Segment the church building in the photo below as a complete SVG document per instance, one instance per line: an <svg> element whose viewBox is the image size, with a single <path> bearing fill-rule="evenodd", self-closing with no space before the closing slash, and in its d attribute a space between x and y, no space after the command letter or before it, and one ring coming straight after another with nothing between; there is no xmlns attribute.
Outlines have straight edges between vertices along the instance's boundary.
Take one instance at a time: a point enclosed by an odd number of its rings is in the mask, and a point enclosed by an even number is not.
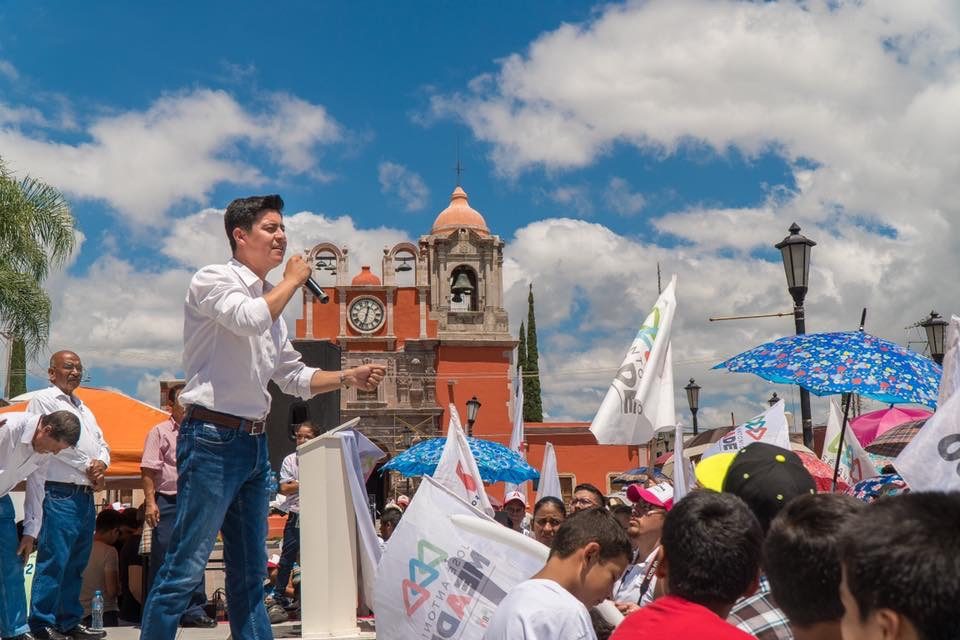
<svg viewBox="0 0 960 640"><path fill-rule="evenodd" d="M308 364L329 369L344 369L365 363L383 363L388 374L374 393L348 387L324 402L317 398L309 402L311 417L327 427L360 416L359 429L392 456L422 440L444 435L449 418L448 403L453 403L470 435L509 443L513 411L512 394L516 340L511 334L503 300L503 241L489 229L482 215L469 204L467 193L458 185L428 232L415 243L407 242L384 248L381 264L352 266L348 249L324 242L310 248L306 258L314 267L314 278L330 297L326 304L304 289L301 316L296 322L294 343ZM525 426L528 462L540 469L545 442L554 443L565 494L578 482L591 482L607 492L616 473L643 463L645 448L597 445L585 423L529 423ZM368 489L377 495L377 503L409 487L406 480L393 473L372 477ZM273 418L289 424L297 405L274 394ZM474 423L468 424L468 403L475 398L481 405ZM493 485L488 492L497 499L503 495L502 485Z"/></svg>

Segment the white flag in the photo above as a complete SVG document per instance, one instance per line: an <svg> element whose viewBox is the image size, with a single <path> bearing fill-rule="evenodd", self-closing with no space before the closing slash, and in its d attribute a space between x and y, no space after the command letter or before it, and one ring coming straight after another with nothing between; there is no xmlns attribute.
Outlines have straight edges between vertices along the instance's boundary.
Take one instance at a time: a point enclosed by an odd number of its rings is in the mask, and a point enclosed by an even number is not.
<svg viewBox="0 0 960 640"><path fill-rule="evenodd" d="M524 401L523 388L523 379L522 368L518 368L515 383L515 388L513 428L509 445L510 450L517 452L526 461L526 454L523 449L524 437L523 406ZM504 496L516 491L523 494L525 502L527 493L526 488L527 483L516 484L505 482Z"/></svg>
<svg viewBox="0 0 960 640"><path fill-rule="evenodd" d="M336 434L341 441L348 486L357 521L357 530L359 541L358 550L362 579L361 587L365 602L372 603L378 566L381 556L379 543L369 508L365 483L369 474L365 471L364 467L373 464L387 455L359 431L348 430Z"/></svg>
<svg viewBox="0 0 960 640"><path fill-rule="evenodd" d="M657 428L676 425L673 407L672 371L669 366L670 341L673 318L676 310L676 287L677 277L673 276L670 283L658 299L653 309L640 328L597 412L589 428L600 444L641 444L649 441Z"/></svg>
<svg viewBox="0 0 960 640"><path fill-rule="evenodd" d="M790 450L789 429L784 409L785 403L782 399L771 408L741 425L716 442L702 454L701 460L717 453L737 451L754 442L764 442Z"/></svg>
<svg viewBox="0 0 960 640"><path fill-rule="evenodd" d="M839 472L838 477L851 486L862 480L879 475L875 465L863 448L856 436L850 428L848 420L848 426L844 438L844 450L840 460ZM831 399L823 449L822 460L832 468L835 468L842 424L842 411L836 399Z"/></svg>
<svg viewBox="0 0 960 640"><path fill-rule="evenodd" d="M683 498L689 492L688 478L693 476L687 474L691 472L687 466L691 461L683 456L683 430L682 425L677 424L675 428L674 455L673 453L674 467L673 483L674 493L674 504ZM648 461L648 465L653 464L653 461Z"/></svg>
<svg viewBox="0 0 960 640"><path fill-rule="evenodd" d="M960 491L960 393L953 393L934 413L895 460L896 469L907 483L912 491Z"/></svg>
<svg viewBox="0 0 960 640"><path fill-rule="evenodd" d="M557 461L555 451L552 443L547 442L545 446L543 459L537 493L537 501L547 496L554 496L562 501L563 499L557 465Z"/></svg>
<svg viewBox="0 0 960 640"><path fill-rule="evenodd" d="M455 638L459 640L481 640L496 608L511 588L529 578L543 567L543 556L525 553L497 539L455 526L450 516L461 515L494 523L429 477L425 477L392 536L383 555L375 588L375 607L377 622L377 637L386 640L432 640L436 638ZM521 536L497 524L493 530L498 534Z"/></svg>
<svg viewBox="0 0 960 640"><path fill-rule="evenodd" d="M447 439L438 464L433 474L434 479L473 506L492 516L494 511L487 495L474 457L470 449L455 406L451 403L449 407L450 412Z"/></svg>
<svg viewBox="0 0 960 640"><path fill-rule="evenodd" d="M942 367L943 371L939 388L938 406L944 404L947 400L960 386L960 317L953 315L950 321L945 333L944 355Z"/></svg>

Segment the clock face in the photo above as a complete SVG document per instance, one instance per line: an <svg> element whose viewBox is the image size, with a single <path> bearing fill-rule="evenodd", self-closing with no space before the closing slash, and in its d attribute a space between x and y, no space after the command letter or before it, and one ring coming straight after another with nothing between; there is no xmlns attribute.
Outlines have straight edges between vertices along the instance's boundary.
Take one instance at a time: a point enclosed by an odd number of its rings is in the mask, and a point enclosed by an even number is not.
<svg viewBox="0 0 960 640"><path fill-rule="evenodd" d="M348 317L352 326L358 331L367 333L375 331L381 327L385 319L385 314L383 305L378 299L370 297L362 297L354 300L349 307Z"/></svg>

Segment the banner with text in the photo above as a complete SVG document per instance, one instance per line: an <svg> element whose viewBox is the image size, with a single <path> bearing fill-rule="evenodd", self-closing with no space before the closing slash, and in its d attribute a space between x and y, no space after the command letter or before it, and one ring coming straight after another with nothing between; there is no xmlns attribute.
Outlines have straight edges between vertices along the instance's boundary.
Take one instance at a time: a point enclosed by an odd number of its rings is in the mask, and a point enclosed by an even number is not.
<svg viewBox="0 0 960 640"><path fill-rule="evenodd" d="M481 640L495 609L513 586L527 579L542 568L544 560L517 551L497 540L456 527L449 516L460 514L495 522L428 477L424 477L423 481L387 545L381 561L375 595L377 637L386 640L433 640L438 639Z"/></svg>
<svg viewBox="0 0 960 640"><path fill-rule="evenodd" d="M789 429L785 413L785 404L782 399L772 407L762 414L753 418L735 429L716 442L702 454L701 460L717 453L732 452L739 450L754 442L766 442L790 450Z"/></svg>

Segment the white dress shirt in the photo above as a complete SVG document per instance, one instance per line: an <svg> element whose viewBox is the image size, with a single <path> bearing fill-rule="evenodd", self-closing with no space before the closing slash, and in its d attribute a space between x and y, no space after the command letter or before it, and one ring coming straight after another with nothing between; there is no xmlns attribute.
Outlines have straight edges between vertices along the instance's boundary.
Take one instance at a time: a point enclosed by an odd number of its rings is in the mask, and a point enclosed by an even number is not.
<svg viewBox="0 0 960 640"><path fill-rule="evenodd" d="M179 398L182 405L196 404L217 411L252 420L265 419L271 405L267 385L272 379L284 393L306 399L311 397L310 382L316 369L304 365L289 340L286 324L281 316L273 321L263 294L273 288L234 258L226 264L203 267L193 276L186 297L184 315L184 368L187 383Z"/></svg>
<svg viewBox="0 0 960 640"><path fill-rule="evenodd" d="M94 460L99 460L109 467L110 461L110 450L97 421L90 409L75 395L69 396L54 385L35 394L26 408L28 412L40 415L48 414L60 410L66 410L75 414L80 420L81 428L79 440L76 447L67 449L51 459L47 473L47 480L88 486L92 484L87 476L87 470Z"/></svg>
<svg viewBox="0 0 960 640"><path fill-rule="evenodd" d="M0 496L6 495L22 480L27 479L24 509L24 534L36 538L41 527L45 477L49 461L55 456L47 453L38 453L33 449L32 441L38 425L40 416L31 413L19 412L0 414L0 420L6 419L6 424L0 427ZM61 453L70 452L68 448Z"/></svg>

